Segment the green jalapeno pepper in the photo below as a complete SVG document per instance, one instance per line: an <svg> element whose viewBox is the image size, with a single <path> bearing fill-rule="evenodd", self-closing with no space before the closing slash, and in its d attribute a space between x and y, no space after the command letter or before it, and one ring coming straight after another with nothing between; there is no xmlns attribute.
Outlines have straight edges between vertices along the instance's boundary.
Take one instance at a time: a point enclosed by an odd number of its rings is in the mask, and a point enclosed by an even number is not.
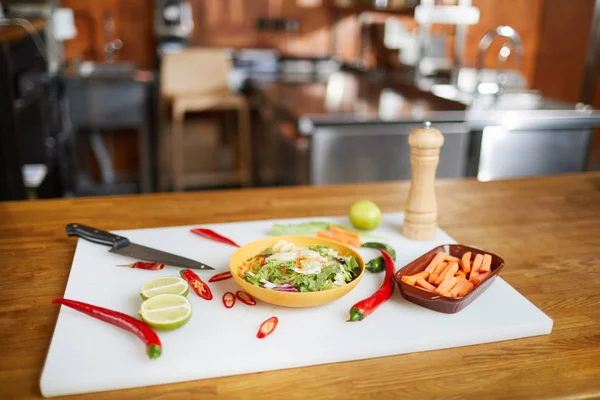
<svg viewBox="0 0 600 400"><path fill-rule="evenodd" d="M373 259L366 263L365 268L369 271L373 273L378 273L384 271L385 267L383 257L378 257ZM361 245L361 247L365 248L382 249L386 251L392 258L395 262L396 254L395 250L386 244L378 242L368 242Z"/></svg>

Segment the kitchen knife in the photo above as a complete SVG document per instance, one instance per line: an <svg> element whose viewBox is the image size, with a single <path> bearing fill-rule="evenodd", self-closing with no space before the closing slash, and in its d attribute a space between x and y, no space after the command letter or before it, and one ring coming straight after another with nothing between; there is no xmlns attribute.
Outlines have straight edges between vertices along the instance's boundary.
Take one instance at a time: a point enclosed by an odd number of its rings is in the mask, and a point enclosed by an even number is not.
<svg viewBox="0 0 600 400"><path fill-rule="evenodd" d="M185 268L207 270L214 270L214 268L199 262L179 256L130 242L127 238L113 234L109 232L76 223L71 223L66 225L66 232L68 236L76 236L95 243L110 246L109 252L140 260Z"/></svg>

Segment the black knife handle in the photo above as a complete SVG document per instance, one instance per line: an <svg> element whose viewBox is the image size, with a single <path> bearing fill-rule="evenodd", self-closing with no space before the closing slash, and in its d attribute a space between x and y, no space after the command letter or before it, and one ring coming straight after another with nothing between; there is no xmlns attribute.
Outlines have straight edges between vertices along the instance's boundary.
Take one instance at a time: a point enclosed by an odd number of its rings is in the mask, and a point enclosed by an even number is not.
<svg viewBox="0 0 600 400"><path fill-rule="evenodd" d="M115 249L120 249L130 244L130 241L126 238L104 231L78 223L71 223L66 225L66 232L68 236L76 236L95 243L109 246Z"/></svg>

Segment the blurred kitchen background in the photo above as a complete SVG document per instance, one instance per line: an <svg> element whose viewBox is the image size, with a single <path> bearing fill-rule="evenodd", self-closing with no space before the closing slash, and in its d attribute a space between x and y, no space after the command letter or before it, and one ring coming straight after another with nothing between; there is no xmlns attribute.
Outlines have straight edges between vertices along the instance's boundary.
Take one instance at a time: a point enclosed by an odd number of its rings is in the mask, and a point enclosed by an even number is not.
<svg viewBox="0 0 600 400"><path fill-rule="evenodd" d="M410 179L408 134L428 121L446 135L437 177L474 177L482 181L530 176L600 170L600 99L599 61L600 53L600 0L111 0L0 0L0 200L89 196L238 187L332 184Z"/></svg>

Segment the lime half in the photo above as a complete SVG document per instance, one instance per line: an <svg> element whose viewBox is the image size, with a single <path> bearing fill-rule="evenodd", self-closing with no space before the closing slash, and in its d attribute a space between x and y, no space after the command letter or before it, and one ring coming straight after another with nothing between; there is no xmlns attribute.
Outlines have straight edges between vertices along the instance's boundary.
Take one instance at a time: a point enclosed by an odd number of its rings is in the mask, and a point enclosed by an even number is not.
<svg viewBox="0 0 600 400"><path fill-rule="evenodd" d="M140 295L145 300L160 294L175 294L183 296L187 296L189 288L188 282L179 277L174 276L170 277L162 277L151 280L143 284L140 289Z"/></svg>
<svg viewBox="0 0 600 400"><path fill-rule="evenodd" d="M161 330L170 330L178 328L184 325L190 320L192 313L192 306L189 300L185 297L174 294L161 294L152 297L144 301L140 307L139 313L143 321L151 327Z"/></svg>

